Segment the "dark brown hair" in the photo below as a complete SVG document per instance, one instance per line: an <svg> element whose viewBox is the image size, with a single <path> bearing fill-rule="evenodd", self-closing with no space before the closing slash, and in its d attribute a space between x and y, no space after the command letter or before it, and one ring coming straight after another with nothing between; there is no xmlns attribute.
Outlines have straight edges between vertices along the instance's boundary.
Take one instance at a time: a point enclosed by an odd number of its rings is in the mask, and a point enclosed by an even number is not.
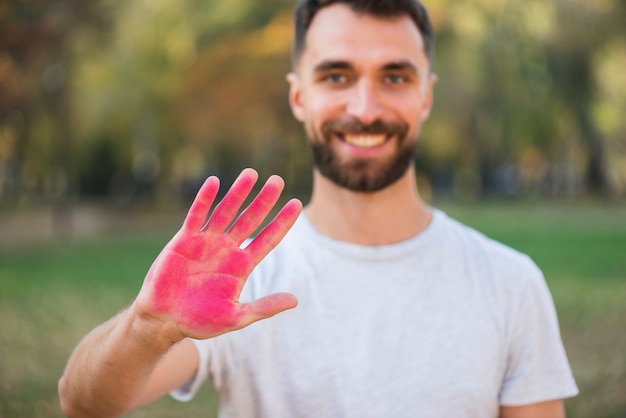
<svg viewBox="0 0 626 418"><path fill-rule="evenodd" d="M434 43L432 26L427 11L419 0L300 0L295 11L295 37L292 54L292 62L295 69L305 46L305 36L314 17L322 8L338 3L346 4L356 13L361 13L386 18L408 15L415 23L424 41L424 49L432 68Z"/></svg>

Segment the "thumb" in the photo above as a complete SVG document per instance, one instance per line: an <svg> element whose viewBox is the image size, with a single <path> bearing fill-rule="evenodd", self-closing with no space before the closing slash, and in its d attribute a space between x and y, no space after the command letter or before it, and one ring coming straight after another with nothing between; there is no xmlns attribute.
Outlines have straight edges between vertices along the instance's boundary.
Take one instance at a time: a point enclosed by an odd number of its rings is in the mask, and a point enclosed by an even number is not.
<svg viewBox="0 0 626 418"><path fill-rule="evenodd" d="M298 302L297 298L292 294L288 293L275 293L244 304L241 307L243 315L240 321L241 327L244 327L254 322L271 317L286 310L294 308L297 306Z"/></svg>

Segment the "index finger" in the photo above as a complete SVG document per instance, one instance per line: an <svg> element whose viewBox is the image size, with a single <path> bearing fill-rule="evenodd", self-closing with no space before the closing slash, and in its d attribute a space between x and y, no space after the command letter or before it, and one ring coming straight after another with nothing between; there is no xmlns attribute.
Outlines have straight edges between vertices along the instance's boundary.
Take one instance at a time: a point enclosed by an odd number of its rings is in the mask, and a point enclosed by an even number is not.
<svg viewBox="0 0 626 418"><path fill-rule="evenodd" d="M217 177L212 176L207 178L198 192L188 212L183 224L183 229L190 232L198 231L202 228L206 221L207 216L218 192L220 183Z"/></svg>

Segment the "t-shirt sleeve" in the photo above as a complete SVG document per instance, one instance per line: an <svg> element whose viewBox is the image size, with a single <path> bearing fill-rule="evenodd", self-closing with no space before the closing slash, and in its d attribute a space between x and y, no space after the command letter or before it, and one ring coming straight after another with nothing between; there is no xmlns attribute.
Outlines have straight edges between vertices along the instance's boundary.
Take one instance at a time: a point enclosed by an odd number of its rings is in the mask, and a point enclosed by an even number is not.
<svg viewBox="0 0 626 418"><path fill-rule="evenodd" d="M192 340L198 352L199 358L198 369L195 375L191 378L183 385L174 391L170 392L170 396L179 401L184 402L191 401L203 383L208 380L209 374L208 360L209 354L209 340Z"/></svg>
<svg viewBox="0 0 626 418"><path fill-rule="evenodd" d="M509 336L509 350L504 380L500 394L500 404L504 406L516 406L575 396L578 391L561 338L557 315L551 295L541 271L532 261L527 269L527 277L512 318Z"/></svg>

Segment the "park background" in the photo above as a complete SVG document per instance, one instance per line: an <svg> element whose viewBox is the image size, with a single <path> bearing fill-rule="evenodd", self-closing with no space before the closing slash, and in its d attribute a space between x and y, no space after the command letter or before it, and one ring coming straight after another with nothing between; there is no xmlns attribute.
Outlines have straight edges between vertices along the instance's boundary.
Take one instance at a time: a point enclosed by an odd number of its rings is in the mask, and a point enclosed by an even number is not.
<svg viewBox="0 0 626 418"><path fill-rule="evenodd" d="M255 167L263 177L276 173L286 179L286 195L308 199L312 167L302 127L291 118L284 75L290 70L292 0L141 0L127 3L120 0L12 0L0 3L0 418L61 416L55 387L71 349L86 332L127 305L138 290L151 261L179 226L192 196L205 176L216 174L228 185L244 166ZM568 417L626 417L626 2L622 0L425 0L436 31L435 70L438 76L433 113L423 128L417 161L419 190L433 206L530 255L541 266L554 296L564 341L582 394L566 402ZM215 397L207 385L197 400L183 405L165 398L129 417L215 416Z"/></svg>

